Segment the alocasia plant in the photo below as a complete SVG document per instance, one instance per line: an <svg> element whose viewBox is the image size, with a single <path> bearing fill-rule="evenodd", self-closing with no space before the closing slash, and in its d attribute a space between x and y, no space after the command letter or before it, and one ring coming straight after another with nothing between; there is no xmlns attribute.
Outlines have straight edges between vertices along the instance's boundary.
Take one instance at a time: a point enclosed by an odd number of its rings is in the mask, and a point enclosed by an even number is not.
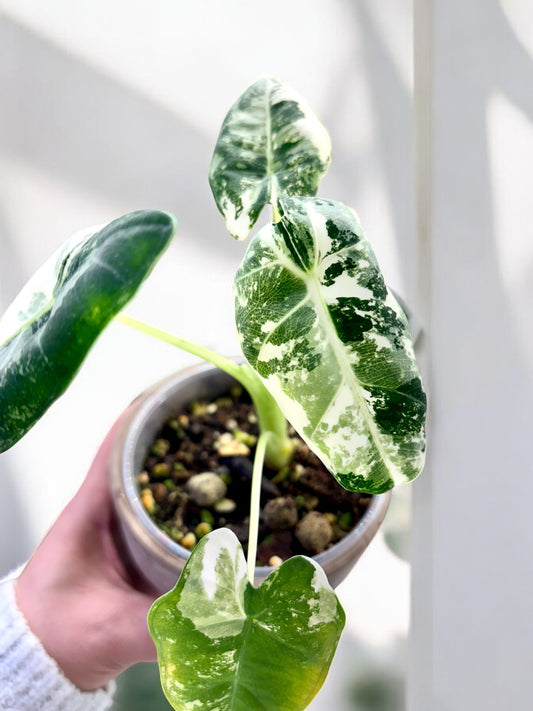
<svg viewBox="0 0 533 711"><path fill-rule="evenodd" d="M235 278L236 324L245 358L277 402L264 401L268 409L277 406L344 487L376 494L417 476L423 466L425 399L406 316L384 280L372 250L353 211L341 203L313 197L330 161L330 143L326 131L303 100L273 78L263 78L250 87L230 110L222 126L210 172L210 184L229 231L239 239L246 237L266 203L272 204L274 222L255 234ZM158 648L163 688L177 711L200 707L224 711L276 709L280 711L304 710L324 680L344 623L343 612L323 573L302 557L286 561L256 589L252 588L259 500L253 491L247 583L237 542L228 532L216 531L206 536L193 552L176 588L154 604L149 616L150 627ZM255 458L260 460L265 441L260 439ZM254 487L261 472L254 472ZM262 439L269 431L262 427Z"/></svg>
<svg viewBox="0 0 533 711"><path fill-rule="evenodd" d="M320 687L330 665L344 622L344 613L322 570L312 560L299 556L283 563L257 588L253 587L261 473L264 458L280 468L292 454L286 418L346 489L377 493L416 477L423 467L425 398L405 313L387 286L354 211L337 201L314 197L330 162L330 140L324 127L301 97L273 77L264 77L251 86L231 108L223 124L214 154L209 177L214 197L233 237L246 239L266 203L272 206L273 223L260 230L252 239L235 279L236 324L247 364L239 365L203 348L120 313L117 319L203 357L229 372L247 388L257 409L261 431L254 465L247 572L241 546L231 532L221 529L204 536L192 553L175 588L153 604L148 622L157 647L163 688L176 711L200 708L221 711L299 711L306 707ZM175 220L165 213L145 212L130 214L62 251L48 272L50 284L45 290L30 284L0 324L0 452L21 437L67 385L99 331L122 309L174 234Z"/></svg>

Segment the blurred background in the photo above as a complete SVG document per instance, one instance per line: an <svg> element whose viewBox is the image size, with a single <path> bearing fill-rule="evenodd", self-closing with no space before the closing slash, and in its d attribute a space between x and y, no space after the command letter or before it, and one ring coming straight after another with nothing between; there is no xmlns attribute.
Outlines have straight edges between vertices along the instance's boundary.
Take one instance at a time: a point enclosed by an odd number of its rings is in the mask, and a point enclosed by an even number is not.
<svg viewBox="0 0 533 711"><path fill-rule="evenodd" d="M177 238L127 312L230 356L238 352L232 317L232 276L246 246L229 239L209 192L206 172L223 115L240 93L262 73L275 74L305 96L332 134L333 164L319 194L344 201L356 209L390 284L414 310L426 336L421 355L432 395L431 448L427 472L414 487L414 515L411 535L410 489L399 489L383 530L339 591L349 621L328 680L310 709L346 711L453 711L532 708L533 695L524 688L532 657L533 530L529 508L533 487L529 438L533 389L533 232L530 220L533 152L533 8L519 0L377 0L272 0L267 5L236 0L185 3L174 0L94 0L86 4L57 0L0 0L0 306L2 311L36 268L73 232L143 207L174 211L180 224ZM70 390L23 440L0 458L3 495L0 499L0 573L27 558L81 482L100 441L123 408L150 383L191 362L193 358L113 323L99 340ZM159 691L156 668L145 665L120 679L115 711L168 708Z"/></svg>

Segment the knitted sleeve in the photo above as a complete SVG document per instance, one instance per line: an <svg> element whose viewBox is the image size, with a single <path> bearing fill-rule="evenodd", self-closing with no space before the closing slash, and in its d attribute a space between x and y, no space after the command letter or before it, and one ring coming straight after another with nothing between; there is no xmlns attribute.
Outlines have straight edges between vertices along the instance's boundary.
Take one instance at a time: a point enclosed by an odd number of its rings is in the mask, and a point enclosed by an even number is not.
<svg viewBox="0 0 533 711"><path fill-rule="evenodd" d="M111 707L115 684L110 684L107 688L91 692L84 692L80 690L65 677L54 660L46 652L38 639L30 630L22 614L17 608L14 591L14 584L16 577L12 575L0 581L0 709L7 709L15 711L33 711L37 708L41 711L104 711Z"/></svg>

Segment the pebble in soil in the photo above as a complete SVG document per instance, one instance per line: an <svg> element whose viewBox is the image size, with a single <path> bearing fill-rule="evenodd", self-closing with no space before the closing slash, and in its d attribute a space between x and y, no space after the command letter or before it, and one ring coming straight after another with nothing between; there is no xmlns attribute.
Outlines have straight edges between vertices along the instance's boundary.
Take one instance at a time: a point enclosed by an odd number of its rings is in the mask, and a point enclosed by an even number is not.
<svg viewBox="0 0 533 711"><path fill-rule="evenodd" d="M138 478L141 500L146 510L158 526L177 542L191 549L199 538L216 528L226 526L235 532L246 552L248 531L252 465L258 435L257 416L246 392L236 386L228 394L213 401L194 402L171 418L162 426L146 458L143 471ZM341 539L356 526L371 500L369 495L348 492L340 486L302 440L289 428L294 444L294 456L290 465L280 471L264 470L261 493L261 515L257 565L277 564L296 554L314 555L326 549Z"/></svg>

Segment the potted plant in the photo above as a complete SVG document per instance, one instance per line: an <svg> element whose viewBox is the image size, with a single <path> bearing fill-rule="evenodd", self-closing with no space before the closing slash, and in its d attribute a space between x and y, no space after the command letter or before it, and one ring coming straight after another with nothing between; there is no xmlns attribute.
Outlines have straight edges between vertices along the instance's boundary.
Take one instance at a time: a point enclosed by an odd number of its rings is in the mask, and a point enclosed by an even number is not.
<svg viewBox="0 0 533 711"><path fill-rule="evenodd" d="M130 406L114 443L110 466L112 492L123 546L136 572L161 593L172 587L182 570L197 539L214 528L225 526L235 531L246 552L249 529L248 523L253 456L258 432L255 413L246 395L231 376L210 364L205 363L187 368L163 380L138 397ZM314 557L324 570L334 587L344 579L378 530L388 508L390 492L371 496L349 492L338 485L318 459L292 431L289 438L291 443L297 442L292 459L280 469L272 465L264 468L261 483L261 511L255 580L258 584L272 572L272 567L300 552Z"/></svg>
<svg viewBox="0 0 533 711"><path fill-rule="evenodd" d="M286 419L344 488L378 494L417 476L423 466L425 398L404 310L388 289L354 212L343 204L314 196L331 159L328 133L302 98L275 79L266 76L251 86L231 108L223 124L212 161L209 183L232 236L245 239L267 202L272 206L273 222L254 235L235 278L236 323L246 363L235 362L120 314L119 320L204 357L242 384L256 407L259 425L252 479L248 563L234 534L222 527L203 536L190 555L175 588L155 602L149 616L149 625L157 647L163 688L175 709L304 709L325 679L344 623L344 613L320 565L311 558L296 555L275 568L258 588L253 583L263 461L280 470L291 459L293 446ZM175 219L166 213L145 211L130 214L67 245L21 293L0 324L0 439L3 450L20 438L65 388L100 330L122 310L174 235Z"/></svg>

